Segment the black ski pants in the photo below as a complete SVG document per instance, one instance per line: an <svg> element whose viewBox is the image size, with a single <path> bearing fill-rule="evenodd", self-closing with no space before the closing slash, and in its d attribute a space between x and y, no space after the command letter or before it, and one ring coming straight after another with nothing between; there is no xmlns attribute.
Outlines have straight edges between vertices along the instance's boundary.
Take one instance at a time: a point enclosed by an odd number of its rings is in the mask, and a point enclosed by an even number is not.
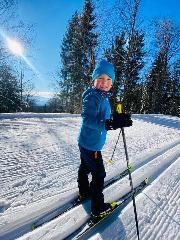
<svg viewBox="0 0 180 240"><path fill-rule="evenodd" d="M79 145L81 162L78 173L78 183L79 191L80 195L91 195L91 209L92 213L96 214L103 207L104 203L104 197L103 193L104 181L106 174L103 162L101 151L90 151L80 146ZM90 172L92 176L92 180L90 184L89 185L88 175Z"/></svg>

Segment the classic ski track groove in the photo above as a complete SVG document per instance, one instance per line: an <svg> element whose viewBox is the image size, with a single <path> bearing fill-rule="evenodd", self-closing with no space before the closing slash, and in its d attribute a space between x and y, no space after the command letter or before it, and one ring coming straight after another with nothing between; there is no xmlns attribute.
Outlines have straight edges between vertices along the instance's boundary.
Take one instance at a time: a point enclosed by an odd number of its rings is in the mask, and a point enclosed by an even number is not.
<svg viewBox="0 0 180 240"><path fill-rule="evenodd" d="M156 154L153 155L153 154L147 158L148 160L140 162L140 164L137 163L135 167L132 172L133 172L139 168L146 165L148 163L152 161L158 157L163 155L163 154L167 152L180 143L176 141L170 143L164 150L162 147L162 150ZM37 150L38 148L40 151L39 153L38 151L38 157L40 153L40 157L41 155L41 151L43 150L45 150L46 149L42 147L36 148L29 149L29 151L23 151L23 148L18 150L16 156L14 155L10 155L13 153L7 154L12 156L12 160L18 157L18 158L22 157L22 152L25 158L27 154L28 155L32 150L32 154L35 154ZM46 147L53 151L48 152L48 154L52 154L50 153L57 149L57 145L60 150L61 147L64 149L63 145L62 143L62 147L61 144L52 144ZM43 118L42 121L37 121L38 123L42 123L42 125L40 131L45 131L44 130L43 125ZM29 178L25 179L23 179L20 184L22 183L23 184L27 181L25 180L29 180ZM67 175L65 174L60 176L66 177L64 176L71 176L70 175L70 171L69 173L67 171ZM42 188L50 185L43 184L45 185L41 185L41 189ZM16 168L17 167L12 165L13 166L9 165L10 169L12 167ZM52 125L52 130L54 130L53 126ZM67 124L66 124L66 126L71 126ZM65 158L65 155L62 157ZM12 191L11 193L8 194L12 194ZM15 122L16 124L18 123L16 122ZM61 126L64 127L64 125ZM68 162L71 163L71 161ZM173 200L174 199L170 200L173 201ZM20 124L22 123L21 121ZM1 143L0 146L1 148ZM18 147L17 145L16 148ZM64 118L66 118L65 116ZM46 123L48 123L47 121ZM32 124L34 124L33 122ZM45 132L41 132L43 133ZM20 151L21 149L22 151ZM164 169L163 171L165 171ZM16 173L15 175L17 175ZM9 125L9 122L8 123ZM52 123L53 125L53 122ZM175 143L176 142L176 145ZM13 152L13 149L12 150Z"/></svg>
<svg viewBox="0 0 180 240"><path fill-rule="evenodd" d="M142 165L141 166L141 167L144 166L149 163L153 161L157 158L162 156L162 155L167 153L179 144L179 142L174 145L173 143L173 147L171 142L171 144L168 144L172 147L168 147L166 151L161 151L161 154L155 155L155 158L153 158L150 160L146 162ZM67 207L67 210L65 207L65 210L64 210L59 214L55 217L56 218L63 214L71 209L71 207ZM53 213L52 212L56 211L58 208L54 209L51 213L50 211L49 215ZM131 173L135 172L134 171L138 169L139 168L135 168ZM41 221L41 220L43 217L37 220L36 221L36 222ZM47 222L49 222L54 219L54 218L50 220ZM46 222L42 223L44 224L48 223ZM164 172L166 170L165 168ZM39 227L38 225L37 229ZM67 204L68 206L68 203ZM63 209L63 206L62 207Z"/></svg>
<svg viewBox="0 0 180 240"><path fill-rule="evenodd" d="M175 140L177 141L172 142L165 147L165 149L162 148L162 150L156 154L154 154L153 159L150 155L150 157L148 157L147 161L144 161L139 164L135 164L134 168L133 166L133 171L146 164L149 162L150 162L155 158L163 154L174 147L180 143L180 139L179 141ZM17 152L15 156L14 154L7 157L10 159L10 158L12 159L11 164L12 165L13 161L16 161L13 159L19 159L17 158L22 157L22 152L24 156L24 158L31 157L29 156L25 156L31 154L31 156L35 156L36 154L37 153L33 151L41 150L41 151L45 148L41 147L37 147L39 148L29 149L28 151L24 151L22 148L20 152L19 150L17 155ZM52 151L48 153L50 156L51 152L54 153L57 149L61 148L61 145L57 144L52 144L46 147L47 148L51 148ZM66 178L71 175L72 175L72 170L67 172L66 172L63 174L61 174L62 177L66 177ZM17 169L17 173L14 173L14 176L18 176L18 172L19 166L9 166L11 168ZM2 183L7 182L6 179L7 178L8 180L9 175L6 176L8 177L3 178L3 179ZM30 180L34 178L28 178L26 173L24 176L24 177L27 178L28 181L32 181ZM39 157L45 153L41 152L37 154ZM6 194L3 196L6 197L8 193L6 190ZM70 165L72 161L69 161ZM46 188L46 185L45 186Z"/></svg>
<svg viewBox="0 0 180 240"><path fill-rule="evenodd" d="M82 230L78 232L78 231L77 229L77 235L75 236L73 236L73 232L70 236L69 236L64 239L67 240L71 240L71 239L75 240L79 240L83 239L81 240L87 239L87 237L91 236L91 232L95 232L96 227L97 229L103 224L104 220L105 222L108 221L108 217L106 220L106 218L101 222L97 224L99 225L95 225L94 228L90 229L86 232L85 233L85 234L81 236L77 236L80 232L84 229L80 229ZM128 199L127 199L121 204L120 205L118 209L114 209L116 210L112 213L112 215L108 216L111 218L112 216L117 214L121 212L119 211L123 211L121 210L126 207L131 200L129 197ZM147 183L140 191L135 194L136 196L140 194L148 185ZM72 239L71 236L72 236L74 237ZM84 227L85 229L85 226Z"/></svg>
<svg viewBox="0 0 180 240"><path fill-rule="evenodd" d="M165 154L166 154L170 151L177 146L178 146L179 142L176 141L176 144L174 144L171 142L167 147L166 145L166 150L160 151L161 153L159 154L155 154L155 157L153 157L149 159L147 160L149 161L144 162L143 166L145 166L147 164L156 160L156 158L158 158L164 155ZM66 212L66 210L64 211L60 214L58 214L56 218L57 218L62 215L62 214ZM35 222L40 221L43 217L40 218L35 220ZM49 213L51 214L57 209L59 208L57 208L52 211ZM51 222L51 220L48 220L50 221L43 223L45 224ZM162 171L164 172L168 167L167 167ZM170 165L175 161L177 160L174 160ZM134 170L136 170L140 168L140 167L136 169ZM27 233L30 231L25 232ZM133 170L132 173L134 172ZM170 146L172 147L169 147ZM141 166L142 168L142 165Z"/></svg>
<svg viewBox="0 0 180 240"><path fill-rule="evenodd" d="M177 221L173 219L174 214L177 213L178 207L179 206L175 203L179 201L180 201L180 187L177 181L176 183L171 190L170 194L167 195L167 199L163 203L163 205L160 205L157 210L152 216L151 214L151 226L149 226L145 228L140 228L140 232L141 232L140 236L142 240L160 240L162 235L166 231L169 223L165 220L170 217L171 221ZM135 230L133 228L130 233L129 239L134 240L136 240L135 234ZM160 174L161 175L173 165L178 159L175 160L175 161ZM143 223L143 219L139 219L139 225L140 227ZM178 237L174 239L174 236L171 240L179 239ZM172 207L172 205L174 205L177 207Z"/></svg>
<svg viewBox="0 0 180 240"><path fill-rule="evenodd" d="M170 152L172 149L173 151L173 147L174 148L179 145L177 143L176 145L170 148L168 148L168 150L159 155L152 159L151 160L151 161L146 162L146 164L144 166L150 162L156 161L156 159L163 156L164 154L167 155L169 151ZM162 169L164 170L160 173L162 174L165 170L166 172L166 169L174 163L177 159L174 159L173 163L172 161L171 163L168 167L167 165L165 169ZM155 180L154 178L153 182ZM61 216L63 214L62 212ZM135 237L134 239L136 239ZM90 231L91 233L91 230ZM133 234L134 236L134 233ZM133 237L132 238L133 240Z"/></svg>
<svg viewBox="0 0 180 240"><path fill-rule="evenodd" d="M169 218L173 218L173 216L177 211L178 207L172 209L170 206L169 205L170 202L175 203L180 199L180 187L178 183L178 181L174 187L173 186L173 191L168 195L167 199L159 209L158 207L158 210L153 216L151 220L151 221L153 224L149 229L149 227L142 230L140 228L140 239L153 240L160 240L164 230L165 233L166 227L168 227L169 222L166 222L167 215L162 211L168 212ZM136 233L134 227L131 231L129 238L129 239L134 240L138 239L137 238ZM179 159L175 159L170 165L170 166L166 167L160 175L162 175L171 165ZM92 228L89 232L88 230L88 236L91 236L91 232L95 231ZM142 221L144 220L139 220L139 226L141 226L141 221L144 222ZM153 228L155 223L156 226L155 229ZM168 150L168 151L172 150L174 147ZM87 238L82 237L82 239L86 239ZM99 226L96 226L97 230ZM73 239L76 239L75 235ZM167 211L170 209L171 208L171 211ZM78 234L78 229L77 231L77 236ZM163 228L162 230L162 226L163 224ZM156 159L155 157L154 161ZM156 236L156 238L153 237ZM69 239L68 236L67 239ZM86 237L86 232L85 235ZM176 239L171 239L174 240ZM152 233L153 231L153 235Z"/></svg>
<svg viewBox="0 0 180 240"><path fill-rule="evenodd" d="M166 229L168 222L167 224L166 218L167 216L163 213L164 212L159 210L158 209L159 214L157 220L154 222L157 224L155 228L155 235L157 239L161 236L162 236L165 231L165 227ZM163 210L169 214L171 218L172 217L173 219L173 215L176 213L177 209L178 208L172 208L169 204L172 199L173 201L174 203L175 201L174 200L180 198L179 197L179 194L177 194L177 191L174 191L174 195L173 193L172 196L169 195L170 198L165 202L164 202L163 206ZM149 239L153 240L152 235ZM173 200L173 198L175 199Z"/></svg>

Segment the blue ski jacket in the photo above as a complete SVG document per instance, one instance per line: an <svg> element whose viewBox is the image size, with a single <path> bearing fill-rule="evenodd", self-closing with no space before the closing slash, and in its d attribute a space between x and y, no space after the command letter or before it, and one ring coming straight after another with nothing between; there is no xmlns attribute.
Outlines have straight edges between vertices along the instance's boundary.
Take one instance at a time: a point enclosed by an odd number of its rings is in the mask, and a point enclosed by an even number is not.
<svg viewBox="0 0 180 240"><path fill-rule="evenodd" d="M108 92L103 92L97 89L92 87L93 88L89 88L83 93L82 98L82 114L81 112L82 119L82 125L79 133L78 140L78 144L82 147L88 150L95 151L101 151L105 143L106 137L107 132L105 128L105 121L106 119L110 119L111 109L109 101L109 96L112 94Z"/></svg>

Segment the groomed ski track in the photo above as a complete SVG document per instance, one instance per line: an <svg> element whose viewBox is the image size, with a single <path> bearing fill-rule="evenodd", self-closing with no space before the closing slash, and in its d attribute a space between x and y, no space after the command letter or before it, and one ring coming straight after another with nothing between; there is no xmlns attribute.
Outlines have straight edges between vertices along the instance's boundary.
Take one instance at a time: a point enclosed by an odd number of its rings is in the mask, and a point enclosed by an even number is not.
<svg viewBox="0 0 180 240"><path fill-rule="evenodd" d="M150 186L145 189L141 194L136 197L136 203L138 211L138 218L140 233L140 240L180 240L180 223L179 219L180 209L179 210L180 198L179 173L180 171L180 157L164 171L159 176L156 180L152 182ZM102 225L95 228L90 232L83 237L82 236L80 240L137 240L136 230L134 216L132 202L121 211L120 210L115 214L105 221ZM162 191L165 193L161 196Z"/></svg>
<svg viewBox="0 0 180 240"><path fill-rule="evenodd" d="M68 237L69 233L72 233L78 229L83 224L89 219L90 215L90 204L89 202L86 204L78 206L71 210L60 216L54 220L44 225L40 228L28 234L23 237L19 238L19 240L42 239L64 239ZM132 175L134 186L137 186L147 175L151 184L160 174L161 174L173 163L177 160L180 155L180 143L171 144L171 148L167 147L167 151L161 150L161 154L150 159L150 155L148 158L149 161L141 167L132 173ZM115 201L120 198L130 190L128 179L127 177L121 180L114 184L104 191L106 201Z"/></svg>
<svg viewBox="0 0 180 240"><path fill-rule="evenodd" d="M5 225L0 226L0 239L7 240L14 239L24 234L26 234L20 238L21 240L28 239L47 239L63 239L67 237L85 223L89 217L90 209L90 203L79 206L65 213L32 232L26 233L31 230L31 228L33 223L42 220L45 215L50 214L59 208L62 208L60 212L63 211L63 205L77 196L77 187L74 190L61 192L63 193L58 196L48 197L47 199L43 199L41 203L41 208L38 203L33 203L25 207L21 214L17 216ZM180 140L178 139L172 141L168 141L167 144L163 143L157 149L148 150L142 154L139 154L135 159L129 158L132 160L133 164L132 174L134 186L138 185L141 180L148 176L149 178L150 184L143 193L138 196L137 199L138 200L149 193L151 189L156 187L157 180L164 178L165 173L168 172L171 167L179 164L180 148ZM110 186L104 191L106 201L114 201L119 199L130 190L128 176ZM160 227L155 228L155 232L158 237L163 231L158 232L161 226L161 222L166 222L164 215L160 212L163 216L161 218L160 214L154 214L152 220L152 221ZM179 198L178 191L174 189L174 193L170 191L169 200L175 205ZM145 229L143 239L157 239L152 237L151 228ZM130 239L136 239L134 236L135 230L132 226L132 234ZM119 173L119 169L113 171L113 176L117 175ZM176 214L177 207L172 210L172 214ZM168 202L164 201L163 209L165 209ZM31 124L27 115L27 120L26 125ZM106 181L108 181L112 176L108 175L107 174ZM136 118L141 121L142 120L141 116L137 115ZM13 119L12 124L17 124L18 122ZM143 216L140 220L143 226ZM20 115L20 120L19 124L22 124L21 119L21 113ZM6 121L1 124L6 126ZM123 166L121 170L123 171L125 166ZM163 227L165 230L167 223ZM134 218L131 223L134 224ZM111 239L120 239L115 237ZM142 228L140 232L144 232ZM175 198L173 203L173 197Z"/></svg>

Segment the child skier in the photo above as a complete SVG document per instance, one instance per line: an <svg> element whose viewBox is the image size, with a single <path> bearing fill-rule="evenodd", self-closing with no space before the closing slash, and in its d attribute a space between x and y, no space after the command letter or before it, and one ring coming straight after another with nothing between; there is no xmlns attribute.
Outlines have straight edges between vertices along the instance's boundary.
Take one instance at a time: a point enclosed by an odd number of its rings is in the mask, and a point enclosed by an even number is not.
<svg viewBox="0 0 180 240"><path fill-rule="evenodd" d="M111 119L111 110L109 100L109 96L111 96L110 90L114 82L115 78L115 74L113 65L105 60L102 60L95 68L92 75L93 85L84 92L82 96L82 124L78 138L78 146L79 144L81 162L78 173L78 178L79 196L80 200L84 200L91 197L91 210L92 216L96 217L108 214L114 208L113 204L107 203L104 202L103 188L104 184L104 179L106 175L101 152L106 139L107 130L115 129L124 127L128 127L132 125L132 122L129 115L125 114L121 117L120 122L118 118ZM92 180L89 185L88 176L90 172L92 176Z"/></svg>

